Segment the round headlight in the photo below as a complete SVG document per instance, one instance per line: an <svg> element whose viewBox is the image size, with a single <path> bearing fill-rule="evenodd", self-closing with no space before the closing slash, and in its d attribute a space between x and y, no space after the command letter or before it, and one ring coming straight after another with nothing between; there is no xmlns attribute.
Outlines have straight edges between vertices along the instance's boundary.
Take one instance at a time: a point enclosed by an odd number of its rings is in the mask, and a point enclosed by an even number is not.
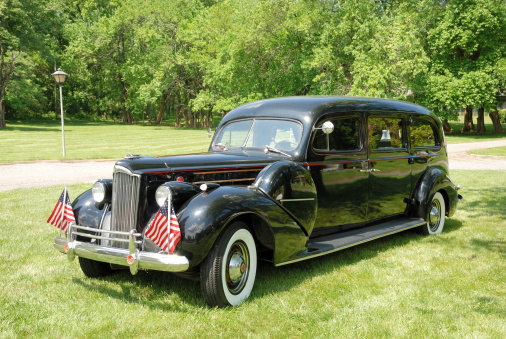
<svg viewBox="0 0 506 339"><path fill-rule="evenodd" d="M170 194L170 189L168 186L162 185L161 187L160 185L156 191L155 196L156 201L159 206L162 206L167 198Z"/></svg>
<svg viewBox="0 0 506 339"><path fill-rule="evenodd" d="M92 194L94 201L98 203L102 203L105 199L106 193L106 185L103 183L99 181L95 182L92 188Z"/></svg>

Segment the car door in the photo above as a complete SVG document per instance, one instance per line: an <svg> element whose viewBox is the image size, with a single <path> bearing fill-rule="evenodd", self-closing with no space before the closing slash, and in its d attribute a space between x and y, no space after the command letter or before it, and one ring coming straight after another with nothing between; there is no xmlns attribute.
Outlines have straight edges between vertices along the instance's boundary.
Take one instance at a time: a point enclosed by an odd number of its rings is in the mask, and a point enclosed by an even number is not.
<svg viewBox="0 0 506 339"><path fill-rule="evenodd" d="M362 116L358 114L346 115L342 114L328 115L320 120L315 126L308 151L308 165L317 189L318 199L318 209L313 236L325 234L348 228L355 225L362 225L365 221L367 211L368 189L367 152L364 143L365 130ZM323 123L331 121L334 127L333 132L327 135L322 130Z"/></svg>
<svg viewBox="0 0 506 339"><path fill-rule="evenodd" d="M433 121L428 117L416 117L410 119L409 124L411 152L412 158L412 186L414 187L425 171L429 166L439 166L446 170L447 163L441 155L442 140Z"/></svg>
<svg viewBox="0 0 506 339"><path fill-rule="evenodd" d="M369 199L368 210L366 220L369 222L379 219L404 213L410 196L411 188L411 164L412 160L408 149L408 142L406 132L406 120L404 116L400 115L380 115L370 114L367 121L369 156Z"/></svg>

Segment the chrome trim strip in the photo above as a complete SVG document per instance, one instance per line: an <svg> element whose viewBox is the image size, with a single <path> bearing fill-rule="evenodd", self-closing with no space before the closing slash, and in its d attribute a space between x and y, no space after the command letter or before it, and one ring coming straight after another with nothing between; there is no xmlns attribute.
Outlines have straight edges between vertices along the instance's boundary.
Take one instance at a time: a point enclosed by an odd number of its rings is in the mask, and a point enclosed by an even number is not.
<svg viewBox="0 0 506 339"><path fill-rule="evenodd" d="M313 201L316 199L312 198L305 198L301 199L282 199L278 201L285 202L290 202L307 201Z"/></svg>
<svg viewBox="0 0 506 339"><path fill-rule="evenodd" d="M93 239L105 240L121 242L129 243L129 239L113 238L101 236L89 235L91 234L76 232L75 231L71 234L90 238ZM138 244L142 244L142 241L136 241L133 243Z"/></svg>
<svg viewBox="0 0 506 339"><path fill-rule="evenodd" d="M68 242L66 238L60 237L54 238L54 247L60 252L65 253L65 248L67 244L68 252L80 257L124 266L129 266L127 259L131 254L129 249L106 247L93 244L87 242L75 241ZM138 269L153 270L172 272L183 272L187 270L189 266L189 261L185 256L171 255L158 253L139 251L137 253Z"/></svg>
<svg viewBox="0 0 506 339"><path fill-rule="evenodd" d="M129 236L129 232L116 231L104 230L88 227L85 226L73 225L73 228L82 230L91 231L98 233L102 233L115 234L122 235L127 237ZM135 233L136 236L140 236L143 234L139 233ZM87 237L90 234L86 234ZM73 234L76 234L74 231Z"/></svg>

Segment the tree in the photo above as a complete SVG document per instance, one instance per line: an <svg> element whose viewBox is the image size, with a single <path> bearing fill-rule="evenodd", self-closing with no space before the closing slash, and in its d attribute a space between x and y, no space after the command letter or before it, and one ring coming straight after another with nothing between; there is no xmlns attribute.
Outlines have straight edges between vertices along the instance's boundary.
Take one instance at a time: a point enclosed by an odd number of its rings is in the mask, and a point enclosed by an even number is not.
<svg viewBox="0 0 506 339"><path fill-rule="evenodd" d="M497 105L496 96L499 86L499 82L495 68L500 59L504 57L505 35L504 14L506 4L502 1L474 0L456 0L448 3L434 22L428 33L428 51L431 61L427 80L429 97L428 104L437 111L455 111L461 107L466 107L464 126L461 131L466 132L472 131L485 132L483 112ZM472 119L472 113L473 107L478 107L478 124L475 128Z"/></svg>
<svg viewBox="0 0 506 339"><path fill-rule="evenodd" d="M405 100L409 98L413 100L422 95L425 85L425 80L429 59L424 48L423 39L424 27L429 19L426 14L431 12L433 6L431 1L408 1L399 3L387 1L383 1L370 4L374 7L368 11L374 13L359 28L353 39L353 54L355 58L352 68L353 80L353 87L350 94L367 96L393 98Z"/></svg>

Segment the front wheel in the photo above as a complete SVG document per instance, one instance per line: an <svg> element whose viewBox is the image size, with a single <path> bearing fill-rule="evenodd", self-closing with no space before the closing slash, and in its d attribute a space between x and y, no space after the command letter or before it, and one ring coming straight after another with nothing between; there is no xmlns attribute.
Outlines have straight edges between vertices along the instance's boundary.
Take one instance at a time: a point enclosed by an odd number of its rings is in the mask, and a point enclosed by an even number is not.
<svg viewBox="0 0 506 339"><path fill-rule="evenodd" d="M253 288L256 274L257 264L257 256L255 242L252 235L245 224L241 222L236 222L229 227L220 237L202 264L200 272L201 282L201 287L206 303L210 306L226 307L230 305L234 306L238 305L248 298Z"/></svg>
<svg viewBox="0 0 506 339"><path fill-rule="evenodd" d="M445 200L440 192L436 192L432 199L427 216L427 220L426 224L421 227L422 234L427 235L432 235L441 233L443 229L445 221L445 212L446 214L445 205Z"/></svg>
<svg viewBox="0 0 506 339"><path fill-rule="evenodd" d="M85 258L79 257L79 263L82 270L84 274L88 277L92 278L96 278L106 276L113 273L113 271L110 264L89 259Z"/></svg>

